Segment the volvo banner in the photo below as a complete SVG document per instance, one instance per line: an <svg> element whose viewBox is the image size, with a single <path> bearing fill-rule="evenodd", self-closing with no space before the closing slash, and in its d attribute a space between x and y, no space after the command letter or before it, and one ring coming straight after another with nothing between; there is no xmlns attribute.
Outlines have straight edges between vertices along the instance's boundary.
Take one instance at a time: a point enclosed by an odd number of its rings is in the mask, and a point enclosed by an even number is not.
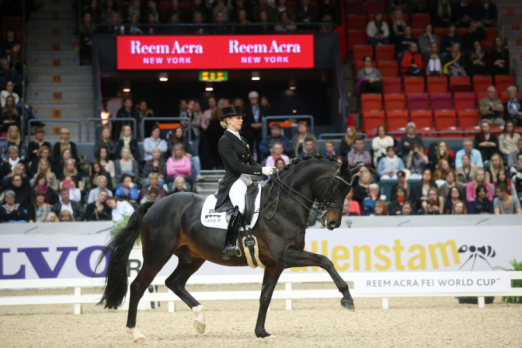
<svg viewBox="0 0 522 348"><path fill-rule="evenodd" d="M186 36L126 36L117 36L117 69L122 70L133 70L156 69L166 70L177 69L280 69L314 68L314 35L216 35L206 36L202 35Z"/></svg>
<svg viewBox="0 0 522 348"><path fill-rule="evenodd" d="M309 229L306 235L306 250L327 256L339 272L405 272L428 271L459 272L494 271L499 267L510 269L509 261L514 258L522 260L522 231L520 226L508 226L496 227L487 226L481 227L386 228L346 229L337 229L333 231L322 229ZM105 261L102 262L98 270L93 274L95 263L109 237L108 231L95 234L73 235L0 235L0 279L74 278L87 277L100 277L105 275ZM205 275L259 274L263 270L246 267L225 267L206 262L196 274ZM131 253L128 268L129 276L135 276L143 263L141 248L137 246ZM172 256L171 260L165 265L159 275L168 277L173 271L177 263L177 256ZM300 267L284 271L300 274L325 272L317 267ZM54 224L55 228L59 229L61 224Z"/></svg>

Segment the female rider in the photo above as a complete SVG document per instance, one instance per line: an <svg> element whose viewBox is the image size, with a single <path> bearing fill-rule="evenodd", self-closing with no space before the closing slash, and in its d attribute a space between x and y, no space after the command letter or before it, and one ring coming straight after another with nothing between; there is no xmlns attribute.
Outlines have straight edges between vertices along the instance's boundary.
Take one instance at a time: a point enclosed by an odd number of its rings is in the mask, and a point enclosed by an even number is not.
<svg viewBox="0 0 522 348"><path fill-rule="evenodd" d="M220 181L215 210L219 212L227 211L230 206L229 199L234 210L229 222L226 236L225 247L223 251L223 259L228 260L231 256L240 255L236 242L238 229L242 223L242 219L245 208L245 195L247 191L247 186L252 183L251 175L259 175L263 174L269 176L273 174L275 169L271 167L262 167L257 163L253 159L246 141L239 133L243 123L243 115L241 106L230 106L222 109L221 126L226 129L218 144L218 151L224 165L225 171L224 179Z"/></svg>

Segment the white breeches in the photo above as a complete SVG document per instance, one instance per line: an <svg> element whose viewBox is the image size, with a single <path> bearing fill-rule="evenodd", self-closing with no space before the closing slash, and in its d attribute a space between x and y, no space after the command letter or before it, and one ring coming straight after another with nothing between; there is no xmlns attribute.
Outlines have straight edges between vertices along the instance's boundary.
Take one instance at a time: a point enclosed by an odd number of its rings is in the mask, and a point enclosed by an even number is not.
<svg viewBox="0 0 522 348"><path fill-rule="evenodd" d="M243 214L245 210L245 195L247 191L247 186L251 183L251 179L249 175L243 174L231 187L229 193L229 197L231 201L233 206L238 206L240 212Z"/></svg>

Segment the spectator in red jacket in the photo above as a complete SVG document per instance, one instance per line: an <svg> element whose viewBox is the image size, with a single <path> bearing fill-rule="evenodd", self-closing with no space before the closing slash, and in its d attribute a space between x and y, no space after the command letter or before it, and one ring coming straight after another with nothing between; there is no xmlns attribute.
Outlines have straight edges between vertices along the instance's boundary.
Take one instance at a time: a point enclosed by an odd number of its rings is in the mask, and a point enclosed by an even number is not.
<svg viewBox="0 0 522 348"><path fill-rule="evenodd" d="M414 76L423 76L425 69L424 64L421 56L418 52L418 45L415 43L411 43L410 46L409 51L404 54L402 58L401 65L401 75Z"/></svg>

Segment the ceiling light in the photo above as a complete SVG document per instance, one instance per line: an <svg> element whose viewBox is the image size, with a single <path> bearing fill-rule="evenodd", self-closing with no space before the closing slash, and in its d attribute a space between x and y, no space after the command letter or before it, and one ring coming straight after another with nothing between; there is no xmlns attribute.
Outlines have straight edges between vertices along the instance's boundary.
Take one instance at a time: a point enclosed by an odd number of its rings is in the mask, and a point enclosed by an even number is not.
<svg viewBox="0 0 522 348"><path fill-rule="evenodd" d="M131 85L130 81L124 81L122 84L122 91L125 93L130 93L131 91Z"/></svg>
<svg viewBox="0 0 522 348"><path fill-rule="evenodd" d="M206 82L205 92L206 91L213 91L213 86L212 82Z"/></svg>
<svg viewBox="0 0 522 348"><path fill-rule="evenodd" d="M294 79L290 79L289 82L289 89L291 90L295 90L296 88L296 80Z"/></svg>
<svg viewBox="0 0 522 348"><path fill-rule="evenodd" d="M260 73L257 71L253 71L251 77L252 80L256 81L260 80Z"/></svg>
<svg viewBox="0 0 522 348"><path fill-rule="evenodd" d="M168 81L168 76L166 72L162 72L161 74L160 72L159 79L161 82L165 82Z"/></svg>

